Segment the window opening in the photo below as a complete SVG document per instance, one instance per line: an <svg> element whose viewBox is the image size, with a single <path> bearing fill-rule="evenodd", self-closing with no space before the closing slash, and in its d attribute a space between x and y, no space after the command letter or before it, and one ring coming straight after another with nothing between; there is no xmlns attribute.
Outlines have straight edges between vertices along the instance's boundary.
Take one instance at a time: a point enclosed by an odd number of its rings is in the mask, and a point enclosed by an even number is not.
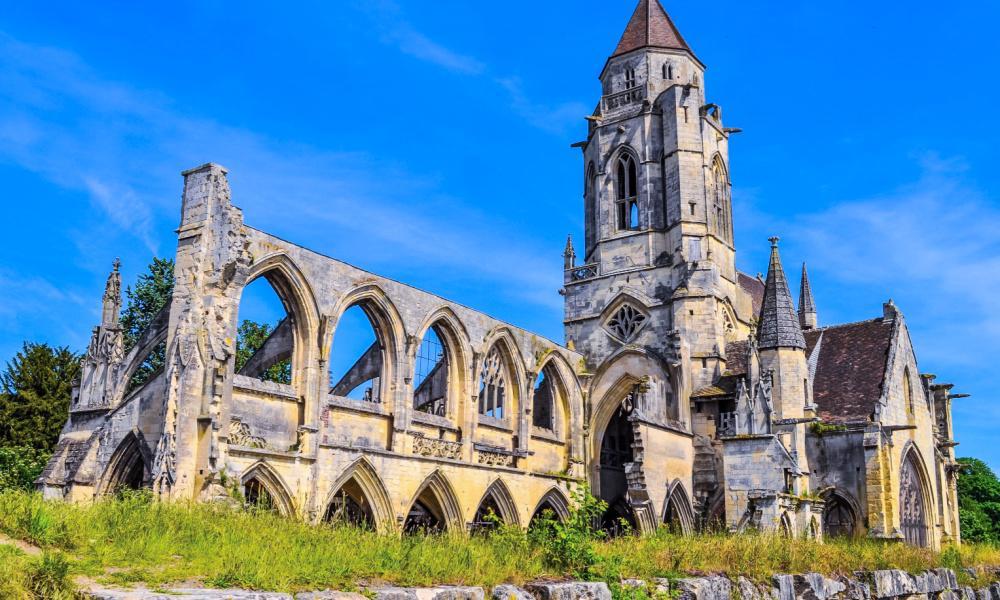
<svg viewBox="0 0 1000 600"><path fill-rule="evenodd" d="M413 408L418 411L444 417L447 413L447 399L449 372L449 363L446 345L442 341L442 336L437 326L432 326L427 331L418 349L415 364L413 385L414 389Z"/></svg>
<svg viewBox="0 0 1000 600"><path fill-rule="evenodd" d="M617 173L617 199L616 203L617 221L618 230L639 229L638 198L638 183L637 166L634 158L629 153L624 153L618 158Z"/></svg>
<svg viewBox="0 0 1000 600"><path fill-rule="evenodd" d="M381 402L381 384L383 365L383 345L377 324L372 320L361 305L355 304L348 308L338 320L330 358L330 394L348 399L376 403Z"/></svg>
<svg viewBox="0 0 1000 600"><path fill-rule="evenodd" d="M487 355L484 361L481 372L479 398L479 414L499 419L503 419L505 415L506 385L503 361L500 351L497 347L493 347Z"/></svg>

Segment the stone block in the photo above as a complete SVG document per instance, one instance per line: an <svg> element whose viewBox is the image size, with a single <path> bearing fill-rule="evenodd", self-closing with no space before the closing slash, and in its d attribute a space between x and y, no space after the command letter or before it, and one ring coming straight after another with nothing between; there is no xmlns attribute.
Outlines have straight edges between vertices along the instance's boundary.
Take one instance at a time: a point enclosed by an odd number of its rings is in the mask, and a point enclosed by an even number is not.
<svg viewBox="0 0 1000 600"><path fill-rule="evenodd" d="M359 593L353 592L345 592L329 590L324 591L296 593L295 600L368 600L365 596Z"/></svg>
<svg viewBox="0 0 1000 600"><path fill-rule="evenodd" d="M491 600L534 600L533 596L525 590L516 586L510 585L500 585L492 588Z"/></svg>
<svg viewBox="0 0 1000 600"><path fill-rule="evenodd" d="M375 590L375 600L484 600L485 594L484 588L474 587L444 586L426 588L414 588L388 587Z"/></svg>
<svg viewBox="0 0 1000 600"><path fill-rule="evenodd" d="M144 589L135 589L125 590L97 587L92 587L85 596L97 600L241 600L294 600L291 595L282 593L249 591L232 589L207 589L185 588L172 589L161 592Z"/></svg>
<svg viewBox="0 0 1000 600"><path fill-rule="evenodd" d="M688 578L678 580L676 586L679 600L731 600L732 584L728 578L720 576L708 576L710 577Z"/></svg>
<svg viewBox="0 0 1000 600"><path fill-rule="evenodd" d="M604 582L563 582L561 583L537 583L528 585L528 590L539 600L612 600L611 590Z"/></svg>
<svg viewBox="0 0 1000 600"><path fill-rule="evenodd" d="M886 598L891 598L901 596L910 596L924 593L918 587L914 577L903 571L899 570L878 570L871 573L874 591L874 597L879 599Z"/></svg>

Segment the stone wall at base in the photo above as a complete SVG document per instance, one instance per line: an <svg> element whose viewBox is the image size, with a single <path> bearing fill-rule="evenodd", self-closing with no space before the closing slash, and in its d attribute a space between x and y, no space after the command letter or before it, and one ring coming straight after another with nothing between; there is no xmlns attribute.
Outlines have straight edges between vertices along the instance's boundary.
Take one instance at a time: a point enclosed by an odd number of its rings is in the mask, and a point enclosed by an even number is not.
<svg viewBox="0 0 1000 600"><path fill-rule="evenodd" d="M660 579L649 581L630 579L621 582L622 594L614 594L606 583L574 581L531 583L523 588L506 584L497 586L488 592L484 588L465 586L441 586L426 588L387 587L366 589L364 594L333 591L325 591L290 594L233 590L182 589L152 591L91 588L89 598L105 600L147 600L173 598L216 600L230 599L251 600L360 600L367 597L376 600L483 600L488 597L492 600L612 600L616 597L685 600L1000 600L1000 582L978 589L959 585L955 571L941 568L914 575L898 570L883 570L856 573L853 577L829 577L816 573L797 575L775 575L769 584L757 584L742 576L734 580L724 576L691 577L674 580Z"/></svg>

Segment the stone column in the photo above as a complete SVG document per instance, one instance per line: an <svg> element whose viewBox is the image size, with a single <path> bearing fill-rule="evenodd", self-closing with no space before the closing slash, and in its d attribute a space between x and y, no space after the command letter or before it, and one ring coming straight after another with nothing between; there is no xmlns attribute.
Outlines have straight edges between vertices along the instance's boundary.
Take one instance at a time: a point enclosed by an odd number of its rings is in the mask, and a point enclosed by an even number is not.
<svg viewBox="0 0 1000 600"><path fill-rule="evenodd" d="M169 322L166 366L167 392L164 431L158 443L153 466L154 489L163 496L182 500L195 499L215 478L225 458L218 442L228 434L228 406L232 388L231 358L235 351L236 323L239 296L246 280L251 260L241 211L232 206L225 168L215 164L207 164L183 173L185 181L175 269L175 282Z"/></svg>

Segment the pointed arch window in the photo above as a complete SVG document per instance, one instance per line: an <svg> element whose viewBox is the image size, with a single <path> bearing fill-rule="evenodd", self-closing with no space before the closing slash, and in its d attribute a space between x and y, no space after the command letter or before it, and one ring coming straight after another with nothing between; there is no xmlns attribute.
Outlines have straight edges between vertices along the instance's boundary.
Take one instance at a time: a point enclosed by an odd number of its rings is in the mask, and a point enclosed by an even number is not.
<svg viewBox="0 0 1000 600"><path fill-rule="evenodd" d="M546 365L540 372L536 380L532 406L532 426L551 431L555 431L556 391L553 372L551 365Z"/></svg>
<svg viewBox="0 0 1000 600"><path fill-rule="evenodd" d="M634 68L626 68L624 71L624 85L625 89L631 89L636 87L636 74Z"/></svg>
<svg viewBox="0 0 1000 600"><path fill-rule="evenodd" d="M479 403L479 414L498 419L503 419L505 415L505 404L507 400L507 383L503 358L498 348L494 346L487 355L482 367L480 380Z"/></svg>
<svg viewBox="0 0 1000 600"><path fill-rule="evenodd" d="M712 168L712 184L714 199L715 226L716 234L727 243L732 244L733 240L732 227L732 214L729 181L726 172L725 167L720 159L716 158Z"/></svg>
<svg viewBox="0 0 1000 600"><path fill-rule="evenodd" d="M909 414L914 414L914 405L912 395L912 391L910 379L910 373L908 367L905 366L903 376L903 393L905 406Z"/></svg>
<svg viewBox="0 0 1000 600"><path fill-rule="evenodd" d="M599 196L597 188L597 173L594 163L591 161L587 166L585 178L585 211L586 225L585 229L587 252L598 237L597 228L597 215L599 203Z"/></svg>
<svg viewBox="0 0 1000 600"><path fill-rule="evenodd" d="M629 153L623 152L618 159L617 165L616 188L616 222L618 230L634 230L639 228L638 191L638 177L636 159Z"/></svg>

